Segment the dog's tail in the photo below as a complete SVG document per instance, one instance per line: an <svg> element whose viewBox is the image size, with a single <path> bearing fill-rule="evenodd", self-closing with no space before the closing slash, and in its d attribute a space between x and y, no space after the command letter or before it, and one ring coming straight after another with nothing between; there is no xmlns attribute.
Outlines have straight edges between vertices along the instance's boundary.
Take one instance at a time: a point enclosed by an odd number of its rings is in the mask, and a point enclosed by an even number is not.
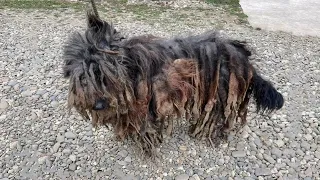
<svg viewBox="0 0 320 180"><path fill-rule="evenodd" d="M253 97L256 103L257 108L257 112L261 111L264 112L271 112L275 110L278 110L282 108L284 103L284 99L281 93L278 92L272 84L268 81L264 79L258 74L254 70L253 79L252 89L253 93Z"/></svg>

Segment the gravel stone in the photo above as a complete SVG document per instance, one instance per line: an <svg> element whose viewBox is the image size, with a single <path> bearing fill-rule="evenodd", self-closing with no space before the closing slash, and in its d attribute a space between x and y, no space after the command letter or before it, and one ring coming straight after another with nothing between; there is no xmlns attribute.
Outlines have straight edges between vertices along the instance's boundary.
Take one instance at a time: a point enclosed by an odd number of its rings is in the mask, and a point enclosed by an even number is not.
<svg viewBox="0 0 320 180"><path fill-rule="evenodd" d="M73 163L69 165L69 170L74 171L76 170L76 164Z"/></svg>
<svg viewBox="0 0 320 180"><path fill-rule="evenodd" d="M58 143L55 143L53 147L53 152L55 153L56 151L57 153L60 146L60 142L56 142Z"/></svg>
<svg viewBox="0 0 320 180"><path fill-rule="evenodd" d="M65 137L69 139L75 139L76 137L77 136L73 133L69 131L65 133Z"/></svg>
<svg viewBox="0 0 320 180"><path fill-rule="evenodd" d="M185 174L181 174L177 176L176 175L175 180L188 180L189 179L189 175Z"/></svg>
<svg viewBox="0 0 320 180"><path fill-rule="evenodd" d="M71 155L70 154L69 159L74 162L75 160L76 162L76 156L75 155Z"/></svg>
<svg viewBox="0 0 320 180"><path fill-rule="evenodd" d="M9 106L8 102L6 100L2 99L0 101L0 110L4 110L8 108Z"/></svg>
<svg viewBox="0 0 320 180"><path fill-rule="evenodd" d="M306 150L309 150L310 148L310 144L305 141L302 141L301 146L303 148Z"/></svg>
<svg viewBox="0 0 320 180"><path fill-rule="evenodd" d="M66 138L62 135L61 134L57 135L56 141L59 142L64 142L64 138Z"/></svg>
<svg viewBox="0 0 320 180"><path fill-rule="evenodd" d="M275 142L278 147L280 147L284 146L285 142L284 144L283 140L279 140L281 139L275 141Z"/></svg>
<svg viewBox="0 0 320 180"><path fill-rule="evenodd" d="M236 158L245 157L246 156L246 152L244 151L233 151L232 154L232 156Z"/></svg>
<svg viewBox="0 0 320 180"><path fill-rule="evenodd" d="M127 156L124 160L126 162L130 163L131 161L131 157Z"/></svg>
<svg viewBox="0 0 320 180"><path fill-rule="evenodd" d="M200 178L197 174L193 174L195 175L192 175L192 178L195 180L200 180Z"/></svg>
<svg viewBox="0 0 320 180"><path fill-rule="evenodd" d="M266 154L263 154L265 160L272 164L274 164L276 161L270 156Z"/></svg>
<svg viewBox="0 0 320 180"><path fill-rule="evenodd" d="M320 151L316 151L314 154L316 158L320 159Z"/></svg>
<svg viewBox="0 0 320 180"><path fill-rule="evenodd" d="M275 147L273 149L272 147L271 153L277 157L278 158L280 158L282 155L282 151Z"/></svg>
<svg viewBox="0 0 320 180"><path fill-rule="evenodd" d="M264 176L271 175L272 174L270 169L266 168L258 168L256 169L255 170L255 175L258 176Z"/></svg>
<svg viewBox="0 0 320 180"><path fill-rule="evenodd" d="M117 154L120 156L124 158L127 157L128 153L126 150L122 150Z"/></svg>

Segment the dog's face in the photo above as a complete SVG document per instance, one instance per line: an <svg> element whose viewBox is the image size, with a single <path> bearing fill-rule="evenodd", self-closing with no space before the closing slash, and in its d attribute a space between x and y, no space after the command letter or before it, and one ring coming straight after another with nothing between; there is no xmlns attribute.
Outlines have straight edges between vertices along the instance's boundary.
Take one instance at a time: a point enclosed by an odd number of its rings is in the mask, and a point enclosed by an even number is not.
<svg viewBox="0 0 320 180"><path fill-rule="evenodd" d="M124 76L122 77L125 71L119 65L117 59L118 59L116 51L119 49L118 43L123 39L113 27L113 26L91 14L88 14L88 27L84 34L82 35L78 33L73 35L67 43L64 49L64 56L65 64L63 69L65 78L69 78L70 82L68 102L70 107L75 107L79 113L88 118L90 113L93 121L101 123L109 120L117 116L118 108L121 103L121 99L123 95L118 95L126 92Z"/></svg>

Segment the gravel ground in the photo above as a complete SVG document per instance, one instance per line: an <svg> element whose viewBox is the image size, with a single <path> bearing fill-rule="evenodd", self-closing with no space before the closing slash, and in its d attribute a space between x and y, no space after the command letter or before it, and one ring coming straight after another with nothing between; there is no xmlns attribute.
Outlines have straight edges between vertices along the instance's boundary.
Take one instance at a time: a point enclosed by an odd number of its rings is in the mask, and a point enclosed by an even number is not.
<svg viewBox="0 0 320 180"><path fill-rule="evenodd" d="M62 61L61 56L63 43L71 32L85 28L85 20L84 13L77 13L71 10L32 11L22 10L2 10L0 12L0 86L1 90L0 97L0 179L97 179L103 177L103 179L190 179L194 180L205 179L289 179L320 179L320 129L319 125L320 111L320 60L320 38L312 37L298 37L282 32L267 32L255 30L245 26L233 23L234 17L228 17L219 9L210 12L193 9L166 12L152 20L137 20L129 14L104 14L103 16L113 20L114 24L122 31L130 35L149 33L168 37L177 34L198 33L214 28L223 29L230 37L248 41L254 52L253 61L266 78L270 79L284 95L286 102L284 108L268 117L250 113L248 125L241 131L230 135L226 144L214 149L206 146L204 142L191 139L186 133L186 126L177 130L172 139L166 139L159 152L161 157L153 162L143 161L137 154L132 142L128 141L122 143L114 140L111 131L106 128L93 130L89 122L84 121L73 110L69 115L66 109L66 104L68 81L62 78Z"/></svg>

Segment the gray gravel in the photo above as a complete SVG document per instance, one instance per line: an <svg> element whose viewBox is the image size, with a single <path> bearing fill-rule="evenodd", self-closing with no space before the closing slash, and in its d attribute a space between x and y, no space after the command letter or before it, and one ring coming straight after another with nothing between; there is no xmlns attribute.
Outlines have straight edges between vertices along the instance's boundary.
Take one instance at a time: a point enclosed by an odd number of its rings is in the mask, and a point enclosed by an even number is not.
<svg viewBox="0 0 320 180"><path fill-rule="evenodd" d="M61 69L62 64L61 53L63 43L71 32L85 28L85 20L84 13L76 13L71 10L57 10L47 11L7 10L1 9L0 14L0 113L0 178L17 179L25 178L32 179L151 179L260 179L319 179L320 165L320 129L319 125L320 111L320 59L320 38L312 37L298 37L282 32L270 32L258 31L232 22L234 18L229 18L221 11L216 9L206 16L199 10L181 10L175 13L193 13L191 17L177 18L171 12L163 13L160 19L137 21L129 14L106 14L102 16L112 20L119 29L129 35L149 33L168 37L175 34L198 33L214 28L221 28L231 37L248 41L254 52L253 61L266 78L270 79L285 96L286 103L284 108L268 117L250 113L247 126L241 131L232 133L228 138L228 142L215 149L210 148L203 142L189 138L185 125L175 131L172 139L166 139L159 151L160 158L152 162L142 160L137 154L132 141L116 142L108 128L93 129L89 122L82 120L80 116L72 110L70 115L66 109L66 104L68 81L62 78ZM255 110L253 105L251 111Z"/></svg>

